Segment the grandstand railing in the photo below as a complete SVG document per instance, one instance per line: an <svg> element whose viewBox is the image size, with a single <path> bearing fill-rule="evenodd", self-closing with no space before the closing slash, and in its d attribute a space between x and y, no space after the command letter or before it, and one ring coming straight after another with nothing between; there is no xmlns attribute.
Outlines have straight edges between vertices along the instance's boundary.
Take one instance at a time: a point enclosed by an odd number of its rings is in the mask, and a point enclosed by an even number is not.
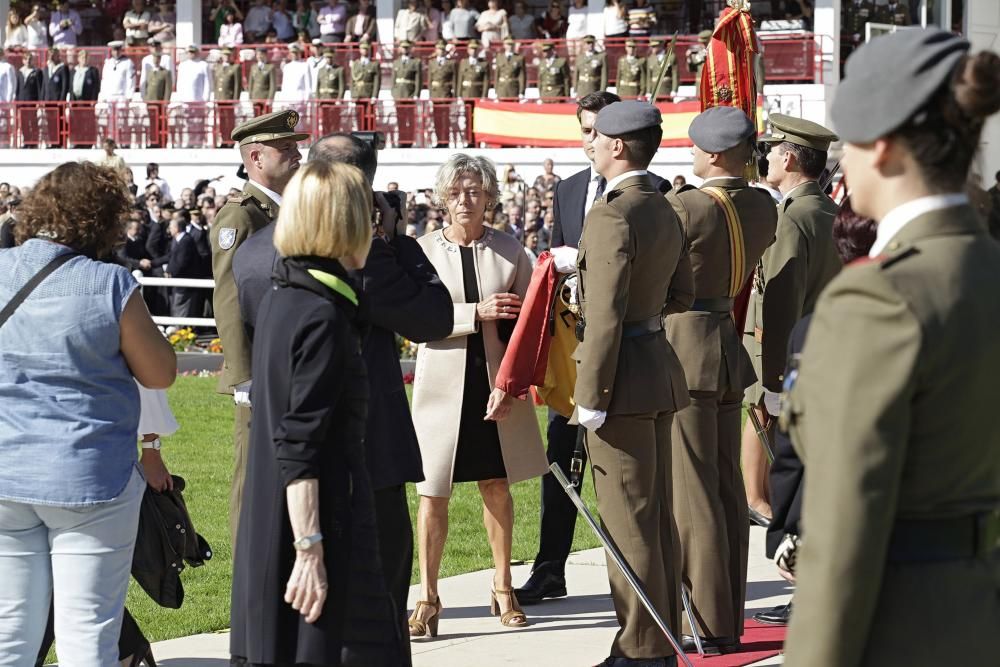
<svg viewBox="0 0 1000 667"><path fill-rule="evenodd" d="M211 279L161 278L142 276L141 272L136 271L132 273L140 284L140 289L147 287L180 287L210 289L214 289L215 281ZM188 326L216 328L215 318L185 318L165 316L152 316L154 323L160 326Z"/></svg>

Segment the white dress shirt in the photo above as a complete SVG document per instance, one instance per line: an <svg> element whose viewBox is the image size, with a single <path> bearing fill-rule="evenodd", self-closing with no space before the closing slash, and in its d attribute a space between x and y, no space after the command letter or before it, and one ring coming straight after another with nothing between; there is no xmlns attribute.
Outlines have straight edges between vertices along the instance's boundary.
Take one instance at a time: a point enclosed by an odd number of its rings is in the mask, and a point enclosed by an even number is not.
<svg viewBox="0 0 1000 667"><path fill-rule="evenodd" d="M609 192L615 188L620 183L629 178L648 174L648 170L634 170L626 172L608 180L605 190L605 193Z"/></svg>
<svg viewBox="0 0 1000 667"><path fill-rule="evenodd" d="M968 196L963 193L952 193L944 195L932 195L916 199L896 207L886 214L878 224L876 238L869 252L869 256L874 258L881 254L891 240L910 222L920 216L933 211L969 204Z"/></svg>
<svg viewBox="0 0 1000 667"><path fill-rule="evenodd" d="M603 178L596 171L593 165L590 166L590 179L588 183L585 202L584 217L589 213L595 199L600 179ZM604 190L607 191L607 186Z"/></svg>

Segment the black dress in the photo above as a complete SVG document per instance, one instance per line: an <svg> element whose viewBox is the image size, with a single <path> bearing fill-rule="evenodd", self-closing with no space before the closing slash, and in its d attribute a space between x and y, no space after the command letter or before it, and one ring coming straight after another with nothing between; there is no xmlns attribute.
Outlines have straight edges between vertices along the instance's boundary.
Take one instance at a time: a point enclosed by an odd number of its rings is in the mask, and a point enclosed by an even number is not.
<svg viewBox="0 0 1000 667"><path fill-rule="evenodd" d="M231 625L231 650L234 664L267 665L311 665L385 667L402 665L402 629L384 583L376 538L373 497L364 458L364 439L368 397L367 373L361 355L355 304L318 281L306 270L318 269L347 283L347 273L333 260L289 258L275 266L274 287L265 295L258 312L253 349L253 410L248 463L233 570ZM295 561L285 488L292 480L318 478L320 522L329 589L322 615L311 625L282 598Z"/></svg>
<svg viewBox="0 0 1000 667"><path fill-rule="evenodd" d="M457 482L475 481L507 477L496 422L483 420L491 388L488 375L486 352L482 332L478 330L466 338L466 360L460 425L452 481ZM459 246L461 257L466 303L478 303L480 299L472 247ZM498 321L498 332L502 339L509 339L513 328L507 321Z"/></svg>

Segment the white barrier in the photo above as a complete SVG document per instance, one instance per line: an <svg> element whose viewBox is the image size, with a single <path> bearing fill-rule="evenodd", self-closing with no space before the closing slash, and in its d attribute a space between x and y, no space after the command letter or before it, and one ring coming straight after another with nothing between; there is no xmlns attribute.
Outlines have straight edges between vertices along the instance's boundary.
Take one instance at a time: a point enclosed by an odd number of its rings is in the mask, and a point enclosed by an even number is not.
<svg viewBox="0 0 1000 667"><path fill-rule="evenodd" d="M211 289L215 288L215 281L210 279L168 278L146 277L141 272L137 270L132 273L142 287L177 287ZM187 326L216 328L216 322L214 318L181 318L165 316L152 316L154 323L160 326Z"/></svg>

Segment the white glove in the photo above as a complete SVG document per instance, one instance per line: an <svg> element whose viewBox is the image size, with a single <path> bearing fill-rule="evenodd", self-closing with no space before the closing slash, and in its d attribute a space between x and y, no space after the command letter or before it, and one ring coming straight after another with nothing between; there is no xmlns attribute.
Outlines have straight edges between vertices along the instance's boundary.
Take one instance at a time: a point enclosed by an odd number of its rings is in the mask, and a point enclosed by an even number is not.
<svg viewBox="0 0 1000 667"><path fill-rule="evenodd" d="M579 405L577 407L577 416L579 424L592 431L596 430L604 424L607 414L605 411L591 410Z"/></svg>
<svg viewBox="0 0 1000 667"><path fill-rule="evenodd" d="M556 268L559 273L572 273L576 271L577 263L578 249L567 246L562 246L549 249L555 261Z"/></svg>
<svg viewBox="0 0 1000 667"><path fill-rule="evenodd" d="M764 406L769 415L776 417L780 416L781 402L781 396L777 393L769 391L765 389L764 392Z"/></svg>
<svg viewBox="0 0 1000 667"><path fill-rule="evenodd" d="M578 288L578 275L573 275L566 280L565 284L570 290L570 299L569 303L575 305L579 305Z"/></svg>
<svg viewBox="0 0 1000 667"><path fill-rule="evenodd" d="M233 393L234 402L237 406L246 407L251 407L250 397L250 393L252 381L247 381L234 386L234 395Z"/></svg>

